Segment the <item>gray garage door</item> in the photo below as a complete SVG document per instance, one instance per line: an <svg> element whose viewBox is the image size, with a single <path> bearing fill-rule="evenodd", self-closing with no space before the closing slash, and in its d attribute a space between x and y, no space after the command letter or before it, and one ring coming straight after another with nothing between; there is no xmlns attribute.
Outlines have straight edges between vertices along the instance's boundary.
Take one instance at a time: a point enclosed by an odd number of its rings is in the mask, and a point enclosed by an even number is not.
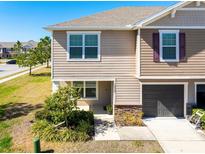
<svg viewBox="0 0 205 154"><path fill-rule="evenodd" d="M171 117L175 116L176 117L183 117L184 103L184 86L182 85L143 85L142 90L142 104L144 115L144 116L151 117Z"/></svg>

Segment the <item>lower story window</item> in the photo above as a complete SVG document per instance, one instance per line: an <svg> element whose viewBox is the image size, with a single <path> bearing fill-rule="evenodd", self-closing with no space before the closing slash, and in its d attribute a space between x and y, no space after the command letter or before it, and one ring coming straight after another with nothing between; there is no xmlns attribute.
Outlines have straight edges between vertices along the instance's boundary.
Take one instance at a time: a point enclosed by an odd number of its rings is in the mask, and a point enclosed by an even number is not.
<svg viewBox="0 0 205 154"><path fill-rule="evenodd" d="M80 89L81 98L97 98L97 85L96 81L73 81L73 86L76 87L79 91Z"/></svg>

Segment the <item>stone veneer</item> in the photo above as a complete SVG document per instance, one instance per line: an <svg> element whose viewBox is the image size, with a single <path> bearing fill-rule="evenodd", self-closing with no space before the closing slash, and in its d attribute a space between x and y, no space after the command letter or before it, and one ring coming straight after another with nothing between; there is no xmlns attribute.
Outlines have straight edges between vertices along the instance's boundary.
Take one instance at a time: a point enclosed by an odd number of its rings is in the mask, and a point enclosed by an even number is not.
<svg viewBox="0 0 205 154"><path fill-rule="evenodd" d="M114 116L115 122L117 126L125 126L127 125L124 119L123 120L123 115L127 114L125 113L130 113L136 116L137 116L138 111L139 112L142 112L142 106L140 105L115 105L114 110L115 110L114 112Z"/></svg>

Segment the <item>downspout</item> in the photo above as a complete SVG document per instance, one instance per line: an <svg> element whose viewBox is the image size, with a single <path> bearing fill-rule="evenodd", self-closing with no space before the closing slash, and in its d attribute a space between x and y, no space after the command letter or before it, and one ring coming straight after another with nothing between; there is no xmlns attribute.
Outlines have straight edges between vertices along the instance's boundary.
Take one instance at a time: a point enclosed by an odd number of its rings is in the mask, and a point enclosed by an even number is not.
<svg viewBox="0 0 205 154"><path fill-rule="evenodd" d="M141 40L141 29L139 28L138 27L137 34L136 41L137 39L136 48L136 77L139 78L140 78L141 74L141 66L140 62L141 50L141 42L140 44Z"/></svg>

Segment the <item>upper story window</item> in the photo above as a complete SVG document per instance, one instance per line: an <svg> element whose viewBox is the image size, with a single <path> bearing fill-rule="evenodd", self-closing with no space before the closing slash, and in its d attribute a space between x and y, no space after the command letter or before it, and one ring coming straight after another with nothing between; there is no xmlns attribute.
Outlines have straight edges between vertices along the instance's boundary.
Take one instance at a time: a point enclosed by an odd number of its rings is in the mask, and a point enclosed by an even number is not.
<svg viewBox="0 0 205 154"><path fill-rule="evenodd" d="M68 52L68 60L73 61L96 61L100 60L100 32L68 32L67 34Z"/></svg>
<svg viewBox="0 0 205 154"><path fill-rule="evenodd" d="M160 32L160 61L173 62L178 62L179 60L179 31L177 30L162 30L158 31Z"/></svg>

